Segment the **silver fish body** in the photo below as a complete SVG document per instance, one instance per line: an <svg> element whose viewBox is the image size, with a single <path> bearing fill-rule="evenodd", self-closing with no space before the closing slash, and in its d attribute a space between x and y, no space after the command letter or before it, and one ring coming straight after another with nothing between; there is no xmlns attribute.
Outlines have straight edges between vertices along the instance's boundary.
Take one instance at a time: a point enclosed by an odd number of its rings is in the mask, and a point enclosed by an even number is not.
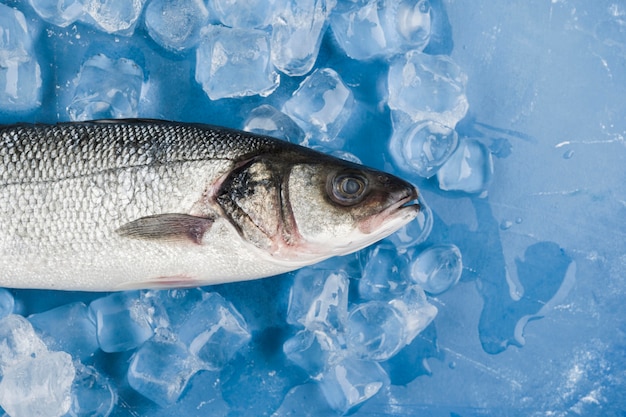
<svg viewBox="0 0 626 417"><path fill-rule="evenodd" d="M205 285L259 278L286 272L333 256L350 253L383 238L413 219L419 210L418 204L408 204L418 196L414 187L399 178L275 139L213 126L149 120L124 120L34 125L0 126L0 287L101 291Z"/></svg>

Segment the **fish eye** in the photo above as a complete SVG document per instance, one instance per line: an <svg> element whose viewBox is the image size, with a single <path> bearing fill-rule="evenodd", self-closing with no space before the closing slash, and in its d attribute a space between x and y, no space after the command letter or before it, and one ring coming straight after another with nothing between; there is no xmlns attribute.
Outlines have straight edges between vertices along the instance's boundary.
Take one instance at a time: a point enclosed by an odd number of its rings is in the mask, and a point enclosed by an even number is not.
<svg viewBox="0 0 626 417"><path fill-rule="evenodd" d="M356 204L362 201L363 197L365 196L368 184L367 178L359 174L353 173L341 173L334 176L330 182L329 195L333 201L341 205L347 206Z"/></svg>

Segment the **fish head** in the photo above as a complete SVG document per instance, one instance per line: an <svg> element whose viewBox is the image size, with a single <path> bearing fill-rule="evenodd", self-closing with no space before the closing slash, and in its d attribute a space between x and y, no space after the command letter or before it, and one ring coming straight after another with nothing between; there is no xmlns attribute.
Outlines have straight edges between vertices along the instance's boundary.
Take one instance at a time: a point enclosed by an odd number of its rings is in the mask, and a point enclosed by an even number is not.
<svg viewBox="0 0 626 417"><path fill-rule="evenodd" d="M351 253L384 238L415 218L419 210L417 189L409 183L393 175L312 151L298 151L297 153L287 152L277 155L255 157L235 169L222 183L216 199L231 222L246 240L271 254L273 258L302 265L310 264L330 257Z"/></svg>

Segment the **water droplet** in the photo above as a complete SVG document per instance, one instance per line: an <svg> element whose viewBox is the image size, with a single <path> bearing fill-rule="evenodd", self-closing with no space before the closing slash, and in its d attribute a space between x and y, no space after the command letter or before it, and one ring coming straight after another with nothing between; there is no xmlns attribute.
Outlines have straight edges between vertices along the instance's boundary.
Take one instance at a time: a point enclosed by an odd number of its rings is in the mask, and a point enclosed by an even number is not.
<svg viewBox="0 0 626 417"><path fill-rule="evenodd" d="M512 227L513 224L514 223L508 220L503 220L500 224L500 229L502 230L506 230Z"/></svg>
<svg viewBox="0 0 626 417"><path fill-rule="evenodd" d="M572 150L568 150L563 154L563 158L565 159L569 159L573 157L574 151Z"/></svg>

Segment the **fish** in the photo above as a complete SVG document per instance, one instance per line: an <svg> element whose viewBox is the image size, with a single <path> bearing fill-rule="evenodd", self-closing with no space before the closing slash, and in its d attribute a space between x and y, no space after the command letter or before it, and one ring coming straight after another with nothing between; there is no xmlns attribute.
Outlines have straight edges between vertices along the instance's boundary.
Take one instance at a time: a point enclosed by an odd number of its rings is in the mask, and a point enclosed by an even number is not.
<svg viewBox="0 0 626 417"><path fill-rule="evenodd" d="M336 256L352 253L388 236L415 218L420 210L417 188L393 175L274 138L212 125L143 119L122 119L48 124L19 124L0 126L0 287L87 291L112 291L190 287L255 279L281 274Z"/></svg>

